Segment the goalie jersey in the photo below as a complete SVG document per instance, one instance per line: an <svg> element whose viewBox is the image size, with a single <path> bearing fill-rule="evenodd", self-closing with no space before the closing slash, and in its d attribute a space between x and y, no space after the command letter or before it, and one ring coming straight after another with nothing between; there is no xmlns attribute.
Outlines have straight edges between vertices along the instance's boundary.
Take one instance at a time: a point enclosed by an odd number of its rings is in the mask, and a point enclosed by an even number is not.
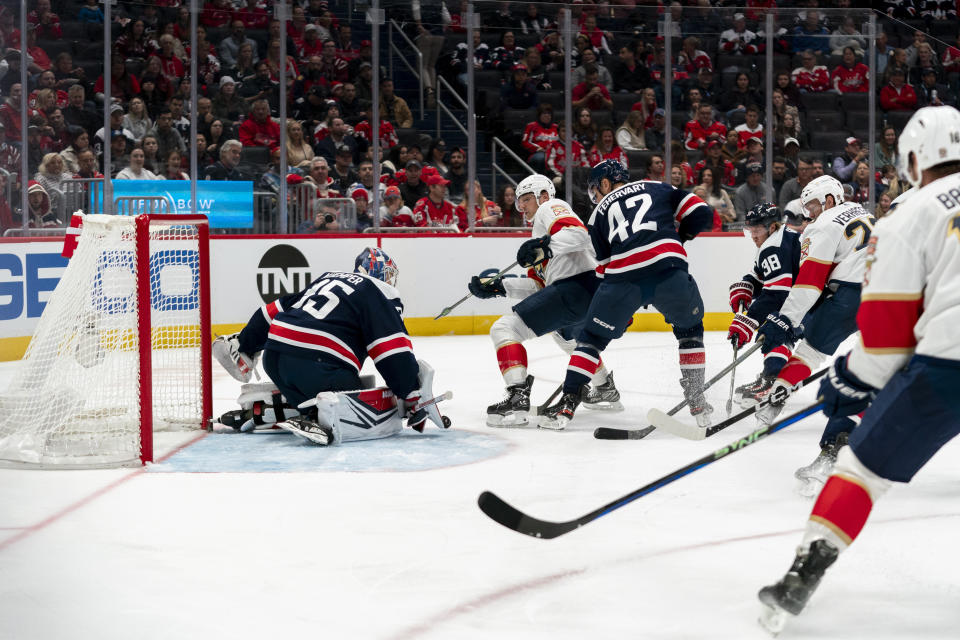
<svg viewBox="0 0 960 640"><path fill-rule="evenodd" d="M682 243L713 227L713 209L697 195L659 182L642 180L627 184L607 194L595 208L588 222L589 231L599 264L598 273L608 280L633 280L652 276L668 267L687 269L687 256Z"/></svg>
<svg viewBox="0 0 960 640"><path fill-rule="evenodd" d="M857 323L860 330L860 340L849 355L848 366L857 377L880 389L897 370L903 367L913 354L942 359L960 361L960 342L956 339L960 318L960 174L952 174L926 185L890 214L879 221L866 249L866 268Z"/></svg>
<svg viewBox="0 0 960 640"><path fill-rule="evenodd" d="M762 324L769 313L778 313L789 294L799 268L800 256L800 234L782 225L777 231L769 236L759 248L752 271L742 279L753 284L754 297L745 315Z"/></svg>
<svg viewBox="0 0 960 640"><path fill-rule="evenodd" d="M390 389L401 399L419 387L418 377L419 369L401 315L403 308L397 289L382 281L359 273L325 272L300 293L284 296L262 307L251 319L244 334L245 341L239 346L244 353L254 354L265 348L299 357L327 362L360 371L366 358L370 357Z"/></svg>

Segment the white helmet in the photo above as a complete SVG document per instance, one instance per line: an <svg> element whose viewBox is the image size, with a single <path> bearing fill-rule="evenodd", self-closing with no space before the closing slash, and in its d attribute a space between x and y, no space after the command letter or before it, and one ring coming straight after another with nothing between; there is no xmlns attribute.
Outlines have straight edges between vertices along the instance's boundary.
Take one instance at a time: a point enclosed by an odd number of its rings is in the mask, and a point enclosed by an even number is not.
<svg viewBox="0 0 960 640"><path fill-rule="evenodd" d="M822 175L810 181L803 189L800 196L801 206L805 210L808 203L814 201L819 202L824 209L826 205L825 199L827 195L833 196L835 204L840 204L844 202L844 189L842 184L836 179L827 175Z"/></svg>
<svg viewBox="0 0 960 640"><path fill-rule="evenodd" d="M943 163L960 161L960 113L953 107L944 106L940 107L924 107L915 112L898 138L899 163L898 171L914 187L920 187L922 171ZM917 174L915 178L909 171L911 153L917 160Z"/></svg>
<svg viewBox="0 0 960 640"><path fill-rule="evenodd" d="M550 198L554 198L556 193L555 187L553 181L547 177L541 174L532 174L519 182L516 187L515 192L515 206L520 212L520 197L530 192L538 199L541 192L546 191Z"/></svg>

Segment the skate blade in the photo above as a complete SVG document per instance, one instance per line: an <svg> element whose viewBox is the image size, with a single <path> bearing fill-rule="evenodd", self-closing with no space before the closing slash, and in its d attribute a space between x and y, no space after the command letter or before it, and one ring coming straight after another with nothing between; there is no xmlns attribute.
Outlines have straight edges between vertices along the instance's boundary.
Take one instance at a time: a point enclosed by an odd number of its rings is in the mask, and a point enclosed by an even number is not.
<svg viewBox="0 0 960 640"><path fill-rule="evenodd" d="M817 497L826 483L817 478L799 478L796 490L798 495L804 498L812 498Z"/></svg>
<svg viewBox="0 0 960 640"><path fill-rule="evenodd" d="M602 411L607 411L616 412L623 411L624 407L620 401L607 402L606 401L590 404L586 403L582 403L582 406L588 409Z"/></svg>
<svg viewBox="0 0 960 640"><path fill-rule="evenodd" d="M309 442L322 446L328 446L330 443L330 438L325 433L309 433L297 428L289 423L281 422L276 424L279 428L289 432Z"/></svg>
<svg viewBox="0 0 960 640"><path fill-rule="evenodd" d="M760 615L758 619L759 624L769 633L775 637L784 629L791 614L775 605L763 603Z"/></svg>
<svg viewBox="0 0 960 640"><path fill-rule="evenodd" d="M529 425L528 412L516 412L503 416L496 414L488 414L486 422L487 426L497 428L510 428L525 427Z"/></svg>
<svg viewBox="0 0 960 640"><path fill-rule="evenodd" d="M560 431L564 430L566 425L571 419L564 417L559 417L553 418L543 417L537 424L537 428L555 431Z"/></svg>

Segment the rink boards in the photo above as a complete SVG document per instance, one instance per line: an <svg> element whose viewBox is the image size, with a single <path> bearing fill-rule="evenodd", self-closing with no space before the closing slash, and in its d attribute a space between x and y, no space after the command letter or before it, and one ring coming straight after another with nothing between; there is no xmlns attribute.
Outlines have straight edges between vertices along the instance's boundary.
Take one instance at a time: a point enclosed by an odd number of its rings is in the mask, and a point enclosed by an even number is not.
<svg viewBox="0 0 960 640"><path fill-rule="evenodd" d="M435 315L467 294L466 284L472 275L492 274L514 261L517 249L527 234L478 237L464 234L427 236L354 234L331 236L211 236L211 304L214 335L233 331L242 326L257 307L285 294L297 291L327 270L352 271L355 258L365 246L380 246L400 267L399 287L405 307L404 318L411 335L484 334L495 319L508 311L514 302L500 298L491 300L468 299L445 318L434 320ZM60 257L63 238L0 239L0 360L20 359L52 290L57 286L67 261ZM741 234L706 234L686 244L691 270L700 287L706 312L705 325L708 330L723 330L729 325L728 286L748 271L756 250ZM640 310L630 330L664 330L668 329L658 313ZM511 273L524 275L517 267Z"/></svg>

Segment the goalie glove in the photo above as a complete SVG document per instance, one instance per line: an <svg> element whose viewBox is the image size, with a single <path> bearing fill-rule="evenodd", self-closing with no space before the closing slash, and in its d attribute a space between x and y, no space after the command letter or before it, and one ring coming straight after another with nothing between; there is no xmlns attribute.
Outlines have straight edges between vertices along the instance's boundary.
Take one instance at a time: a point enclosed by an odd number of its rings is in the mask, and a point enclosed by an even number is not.
<svg viewBox="0 0 960 640"><path fill-rule="evenodd" d="M213 342L212 349L213 356L234 379L245 383L249 382L256 369L257 357L252 357L240 351L238 334L219 336Z"/></svg>
<svg viewBox="0 0 960 640"><path fill-rule="evenodd" d="M731 309L735 313L739 313L741 308L748 308L751 304L754 291L754 286L750 281L743 280L732 284L729 288L729 301Z"/></svg>
<svg viewBox="0 0 960 640"><path fill-rule="evenodd" d="M449 428L440 413L436 402L417 408L424 401L428 401L434 398L433 385L434 370L429 364L422 360L418 360L419 371L418 378L421 387L410 392L402 401L402 417L407 418L407 425L417 431L422 433L428 419L438 427L444 429Z"/></svg>
<svg viewBox="0 0 960 640"><path fill-rule="evenodd" d="M734 347L738 349L751 341L755 332L759 326L757 322L745 314L737 313L734 318L729 328L727 338L730 340Z"/></svg>
<svg viewBox="0 0 960 640"><path fill-rule="evenodd" d="M847 355L836 358L827 375L821 382L818 394L824 405L823 413L831 418L854 415L863 411L869 406L873 399L876 391L873 387L857 378L847 367Z"/></svg>
<svg viewBox="0 0 960 640"><path fill-rule="evenodd" d="M785 345L792 345L798 336L798 332L793 326L789 318L782 314L771 314L767 316L766 320L757 332L758 339L763 337L763 345L760 350L765 355L777 347Z"/></svg>
<svg viewBox="0 0 960 640"><path fill-rule="evenodd" d="M524 242L517 251L517 261L521 267L528 268L535 266L544 262L553 256L552 250L549 247L551 237L549 234L538 238L532 238Z"/></svg>
<svg viewBox="0 0 960 640"><path fill-rule="evenodd" d="M506 296L506 290L501 278L481 278L478 276L473 276L468 285L468 290L476 297L482 299L487 299L495 297L502 297Z"/></svg>

